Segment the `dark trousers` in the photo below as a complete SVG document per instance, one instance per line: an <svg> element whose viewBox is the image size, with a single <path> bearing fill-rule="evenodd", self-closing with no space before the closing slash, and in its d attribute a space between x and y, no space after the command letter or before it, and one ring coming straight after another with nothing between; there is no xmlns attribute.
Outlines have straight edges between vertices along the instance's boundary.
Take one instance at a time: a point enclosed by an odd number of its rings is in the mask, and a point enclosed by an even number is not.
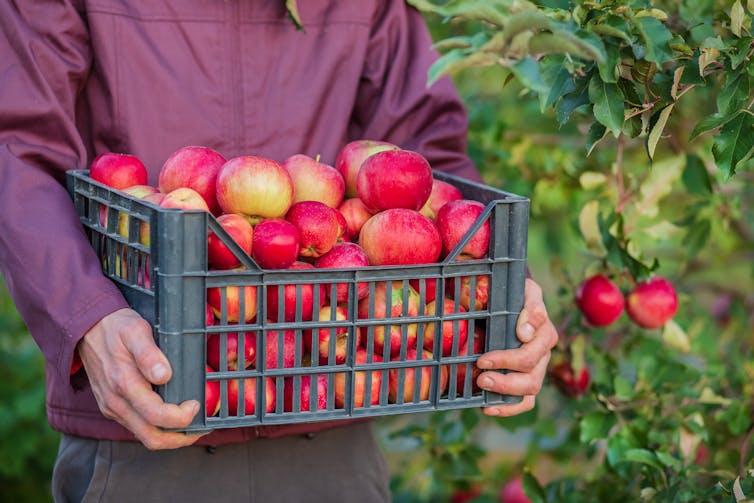
<svg viewBox="0 0 754 503"><path fill-rule="evenodd" d="M319 432L313 435L300 435L271 439L257 439L244 443L213 447L193 446L176 450L150 451L138 443L103 441L63 435L54 470L52 488L55 502L137 502L141 503L194 502L386 502L390 501L388 468L375 438L372 423L362 422Z"/></svg>

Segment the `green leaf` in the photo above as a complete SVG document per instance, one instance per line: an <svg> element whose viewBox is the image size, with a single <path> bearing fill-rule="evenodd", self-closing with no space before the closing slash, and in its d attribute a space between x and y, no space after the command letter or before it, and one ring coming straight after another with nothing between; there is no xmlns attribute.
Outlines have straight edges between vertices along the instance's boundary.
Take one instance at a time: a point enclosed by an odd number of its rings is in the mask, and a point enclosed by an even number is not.
<svg viewBox="0 0 754 503"><path fill-rule="evenodd" d="M497 56L491 53L481 52L471 52L467 49L454 49L449 51L435 61L428 70L428 78L427 87L431 87L438 79L445 75L475 66L489 66L494 64L499 60Z"/></svg>
<svg viewBox="0 0 754 503"><path fill-rule="evenodd" d="M304 31L297 4L297 0L286 0L285 5L289 16L296 26L297 30Z"/></svg>
<svg viewBox="0 0 754 503"><path fill-rule="evenodd" d="M525 494L530 500L533 503L547 503L547 496L544 490L535 477L531 473L529 470L525 470L522 476L522 487Z"/></svg>
<svg viewBox="0 0 754 503"><path fill-rule="evenodd" d="M654 452L646 449L636 448L628 449L623 452L623 457L617 461L620 462L632 462L647 465L662 471L664 468L657 458Z"/></svg>
<svg viewBox="0 0 754 503"><path fill-rule="evenodd" d="M591 155L592 151L596 146L606 135L607 131L606 127L598 122L593 122L587 134L586 145L587 152L587 156Z"/></svg>
<svg viewBox="0 0 754 503"><path fill-rule="evenodd" d="M661 200L671 192L673 183L681 178L686 159L684 155L677 155L654 163L649 175L642 183L639 190L641 198L636 202L636 207L639 214L646 216L653 217L657 216L659 210L658 205Z"/></svg>
<svg viewBox="0 0 754 503"><path fill-rule="evenodd" d="M579 214L579 227L584 238L588 250L598 257L606 257L607 251L602 240L602 234L599 225L599 201L595 200L586 203Z"/></svg>
<svg viewBox="0 0 754 503"><path fill-rule="evenodd" d="M720 133L713 142L712 153L718 168L722 170L727 179L732 177L739 168L752 157L754 145L754 116L747 112L741 111L731 120L723 126Z"/></svg>
<svg viewBox="0 0 754 503"><path fill-rule="evenodd" d="M646 147L650 159L654 158L655 150L663 132L675 104L670 104L661 110L656 121L652 127L647 137Z"/></svg>
<svg viewBox="0 0 754 503"><path fill-rule="evenodd" d="M623 377L619 375L616 375L613 380L613 384L616 398L623 401L631 399L634 395L634 388L633 384Z"/></svg>
<svg viewBox="0 0 754 503"><path fill-rule="evenodd" d="M467 19L472 19L484 21L499 26L503 26L507 18L500 9L506 3L486 0L470 0L449 2L439 5L427 0L407 0L408 3L420 11L433 12L447 18L461 17Z"/></svg>
<svg viewBox="0 0 754 503"><path fill-rule="evenodd" d="M714 114L703 119L696 125L690 136L689 141L692 141L700 135L704 133L720 127L722 126L736 117L736 115L732 114L726 115Z"/></svg>
<svg viewBox="0 0 754 503"><path fill-rule="evenodd" d="M729 74L725 84L718 95L717 100L718 113L724 115L733 113L737 110L746 106L751 98L750 93L750 82L749 75L742 71L737 74Z"/></svg>
<svg viewBox="0 0 754 503"><path fill-rule="evenodd" d="M751 36L742 37L733 43L730 47L728 53L730 60L732 70L735 70L744 62L748 61L750 48L754 40Z"/></svg>
<svg viewBox="0 0 754 503"><path fill-rule="evenodd" d="M540 65L541 78L549 88L549 93L543 93L539 94L540 106L540 111L543 112L548 108L554 105L560 98L574 90L575 86L573 77L563 64L563 58L559 56L557 57L547 57L540 61Z"/></svg>
<svg viewBox="0 0 754 503"><path fill-rule="evenodd" d="M606 60L598 65L599 74L603 82L616 83L618 80L617 69L620 63L621 56L618 47L614 45L609 45L606 49Z"/></svg>
<svg viewBox="0 0 754 503"><path fill-rule="evenodd" d="M686 168L684 170L682 177L684 185L689 193L702 196L707 196L712 193L712 185L711 178L701 158L694 154L687 154Z"/></svg>
<svg viewBox="0 0 754 503"><path fill-rule="evenodd" d="M686 248L688 253L693 254L697 253L703 246L707 244L708 239L711 232L711 223L708 219L704 218L695 221L688 230L687 234L683 239L682 243Z"/></svg>
<svg viewBox="0 0 754 503"><path fill-rule="evenodd" d="M688 353L691 348L690 340L686 333L675 321L671 319L664 325L661 338L664 344L668 347L676 350L682 353Z"/></svg>
<svg viewBox="0 0 754 503"><path fill-rule="evenodd" d="M595 411L584 416L579 422L579 427L580 431L579 438L582 443L587 444L591 443L595 441L604 439L608 437L613 427L617 424L617 418L613 415Z"/></svg>
<svg viewBox="0 0 754 503"><path fill-rule="evenodd" d="M744 17L745 19L745 13L744 8L740 0L736 0L731 8L730 16L731 24L730 29L737 37L741 38L741 33Z"/></svg>
<svg viewBox="0 0 754 503"><path fill-rule="evenodd" d="M595 104L593 109L595 118L612 132L615 137L619 136L624 120L624 101L623 96L619 88L616 84L603 82L601 78L597 75L593 75L589 83L589 98Z"/></svg>
<svg viewBox="0 0 754 503"><path fill-rule="evenodd" d="M564 95L562 99L558 104L556 108L556 116L558 121L561 125L566 123L574 111L581 107L590 103L587 82L584 78L576 82L576 86L573 92L570 92Z"/></svg>
<svg viewBox="0 0 754 503"><path fill-rule="evenodd" d="M673 53L669 45L673 37L671 32L662 22L653 17L642 17L635 20L636 24L645 43L645 59L656 63L659 65L672 59Z"/></svg>
<svg viewBox="0 0 754 503"><path fill-rule="evenodd" d="M527 88L538 93L547 94L549 89L546 83L544 82L540 73L538 62L532 58L527 56L510 67L510 69L514 74L522 85Z"/></svg>

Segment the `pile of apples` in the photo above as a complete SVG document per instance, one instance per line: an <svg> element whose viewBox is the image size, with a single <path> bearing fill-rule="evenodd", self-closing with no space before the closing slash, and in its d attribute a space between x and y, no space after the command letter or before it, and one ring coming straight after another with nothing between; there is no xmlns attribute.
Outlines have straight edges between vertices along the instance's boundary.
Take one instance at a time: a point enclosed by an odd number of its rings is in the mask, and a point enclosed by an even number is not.
<svg viewBox="0 0 754 503"><path fill-rule="evenodd" d="M434 177L429 162L419 154L382 141L358 140L343 146L333 166L299 153L282 162L250 155L227 159L209 147L185 146L169 156L160 170L157 188L147 183L147 169L135 155L108 153L98 156L91 165L90 178L160 207L209 211L232 239L262 270L299 270L300 283L266 286L266 324L317 321L344 321L355 311L361 320L455 314L487 309L489 275L453 278L440 290L434 278L357 283L355 290L357 309L349 309L349 283L306 282L307 270L330 268L357 270L374 266L401 266L436 263L447 257L481 217L486 207L478 201L463 198L459 188ZM257 368L257 334L266 333L265 369L300 367L314 359L328 368L346 363L349 332L345 323L306 330L297 339L295 330L232 331L232 325L258 323L259 286L241 285L207 289L207 325L229 326L230 333L208 333L206 373ZM441 322L405 323L374 325L357 327L356 364L397 360L432 360L436 336L442 356L477 355L484 351L484 321L474 324L469 337L469 319L457 316ZM354 407L379 404L383 373L387 373L389 403L414 402L414 373L422 372L419 399L427 401L434 364L398 369L355 372L352 385ZM334 385L334 407L346 407L346 373L336 371L331 379L326 373L285 377L284 410L297 412L326 409L329 383ZM227 380L228 409L230 416L255 413L257 378ZM215 232L207 232L208 270L243 271L242 261ZM488 257L490 222L485 220L454 260L482 259ZM206 416L218 415L220 407L220 380L206 380ZM479 370L472 364L457 364L457 387L462 394L468 368L474 382ZM267 413L276 410L275 379L265 378L265 401ZM449 383L449 366L440 365L441 394ZM149 224L141 223L139 240L149 246ZM119 225L119 233L127 235L127 216ZM443 298L435 298L438 291L447 293ZM423 333L419 348L417 333ZM366 339L374 343L367 349Z"/></svg>

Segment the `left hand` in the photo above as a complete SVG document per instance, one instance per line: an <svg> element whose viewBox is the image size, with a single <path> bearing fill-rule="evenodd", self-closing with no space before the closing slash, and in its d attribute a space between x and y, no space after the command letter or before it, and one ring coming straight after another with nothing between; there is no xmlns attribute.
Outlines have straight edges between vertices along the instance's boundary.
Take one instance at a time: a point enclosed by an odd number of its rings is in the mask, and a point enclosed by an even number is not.
<svg viewBox="0 0 754 503"><path fill-rule="evenodd" d="M487 415L500 417L516 415L531 410L535 404L535 397L541 389L551 354L551 349L558 343L558 334L547 313L540 286L528 277L525 284L524 305L517 322L517 336L523 344L515 349L490 351L480 356L477 365L480 369L486 370L505 369L513 371L506 374L495 371L483 372L478 376L477 383L485 390L508 395L523 396L522 402L483 408L483 412Z"/></svg>

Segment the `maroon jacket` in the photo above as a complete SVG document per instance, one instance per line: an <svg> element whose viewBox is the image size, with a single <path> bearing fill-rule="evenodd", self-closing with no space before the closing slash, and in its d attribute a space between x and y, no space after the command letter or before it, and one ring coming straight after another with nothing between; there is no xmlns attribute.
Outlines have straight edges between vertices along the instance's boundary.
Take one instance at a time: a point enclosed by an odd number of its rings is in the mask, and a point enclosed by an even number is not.
<svg viewBox="0 0 754 503"><path fill-rule="evenodd" d="M332 164L340 148L353 138L381 139L424 154L435 168L478 180L480 176L465 153L467 124L464 108L448 77L426 88L427 69L437 56L422 17L401 0L306 0L298 2L305 31L297 31L280 0L21 0L0 2L0 267L17 307L46 359L48 419L54 429L79 436L133 441L134 437L121 426L102 416L89 387L74 391L68 375L75 346L88 329L104 316L127 305L117 289L103 274L79 223L64 185L65 170L86 168L96 154L108 151L131 153L144 160L153 185L164 160L182 145L206 145L229 158L247 153L282 160L296 152L317 156ZM322 424L219 430L202 439L202 443L218 443L320 429Z"/></svg>

